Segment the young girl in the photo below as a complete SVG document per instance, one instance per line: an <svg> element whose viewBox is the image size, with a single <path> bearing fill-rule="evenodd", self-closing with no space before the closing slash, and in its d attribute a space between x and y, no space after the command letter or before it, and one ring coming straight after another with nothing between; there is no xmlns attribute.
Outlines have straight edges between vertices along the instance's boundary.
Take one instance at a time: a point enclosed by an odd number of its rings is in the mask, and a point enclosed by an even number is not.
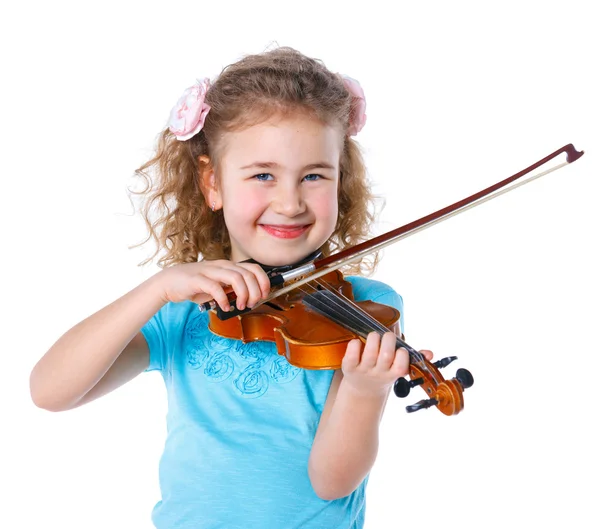
<svg viewBox="0 0 600 529"><path fill-rule="evenodd" d="M151 236L164 253L159 261L162 271L66 332L32 369L31 392L35 405L54 411L76 408L109 392L145 371L161 371L168 393L167 439L160 465L161 498L151 515L156 528L363 528L367 477L377 455L379 424L392 383L408 372L407 350L395 348L395 333L370 334L364 344L355 339L348 344L340 370L302 370L290 365L270 341L249 343L218 337L208 329L208 314L198 310L198 304L213 300L225 311L229 310L227 291L234 290L238 309L253 306L270 293L269 280L263 267L293 264L320 250L325 256L367 238L372 198L358 146L352 138L365 125L365 98L357 81L329 71L323 64L286 47L245 58L223 70L214 82L205 79L186 91L171 113L169 127L161 133L156 155L137 171L147 182L144 216ZM385 284L358 276L349 276L355 299L370 299L402 310L402 298Z"/></svg>

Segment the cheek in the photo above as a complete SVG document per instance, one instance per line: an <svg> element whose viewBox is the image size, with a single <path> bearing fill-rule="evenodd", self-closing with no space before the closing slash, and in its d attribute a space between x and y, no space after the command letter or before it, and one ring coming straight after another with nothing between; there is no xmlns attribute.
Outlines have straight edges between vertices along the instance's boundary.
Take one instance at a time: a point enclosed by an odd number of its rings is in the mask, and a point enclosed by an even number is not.
<svg viewBox="0 0 600 529"><path fill-rule="evenodd" d="M234 220L247 222L248 218L261 213L265 201L264 194L258 189L252 189L252 186L247 187L241 186L236 191L232 190L224 195L224 207L229 218Z"/></svg>
<svg viewBox="0 0 600 529"><path fill-rule="evenodd" d="M315 197L313 204L314 209L324 221L333 226L336 224L338 215L338 206L337 195L328 193L324 193L319 196Z"/></svg>

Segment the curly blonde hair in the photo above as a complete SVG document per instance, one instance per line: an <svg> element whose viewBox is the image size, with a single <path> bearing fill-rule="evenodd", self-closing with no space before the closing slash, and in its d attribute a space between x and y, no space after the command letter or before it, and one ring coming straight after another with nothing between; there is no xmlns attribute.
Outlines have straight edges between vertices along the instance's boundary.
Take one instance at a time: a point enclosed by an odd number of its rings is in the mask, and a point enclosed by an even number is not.
<svg viewBox="0 0 600 529"><path fill-rule="evenodd" d="M323 123L339 126L342 131L347 131L352 108L352 97L345 87L341 76L328 70L321 61L310 58L291 48L281 47L261 54L249 55L226 67L211 85L204 100L211 107L201 131L187 141L179 141L168 128L160 134L155 155L134 172L144 181L143 189L130 192L143 198L141 213L150 234L134 248L153 238L157 248L154 254L140 264L151 262L161 251L165 252L156 263L161 268L175 264L230 258L231 246L222 211L213 212L207 204L199 175L207 156L218 174L222 133L245 128L264 121L275 114L284 115L298 111L309 112ZM366 240L374 217L375 196L371 192L359 145L346 134L340 162L339 211L335 230L320 250L326 256ZM371 257L349 266L345 271L366 274L373 272L379 257L374 253Z"/></svg>

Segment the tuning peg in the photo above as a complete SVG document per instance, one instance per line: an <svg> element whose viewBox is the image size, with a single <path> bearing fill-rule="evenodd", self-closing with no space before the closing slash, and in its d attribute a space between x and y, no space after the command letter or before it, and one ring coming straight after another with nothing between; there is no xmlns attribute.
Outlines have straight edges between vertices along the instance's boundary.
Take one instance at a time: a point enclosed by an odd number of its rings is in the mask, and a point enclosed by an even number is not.
<svg viewBox="0 0 600 529"><path fill-rule="evenodd" d="M461 368L456 371L456 378L464 389L470 388L474 384L474 379L471 373L467 369Z"/></svg>
<svg viewBox="0 0 600 529"><path fill-rule="evenodd" d="M402 398L406 397L409 393L411 388L424 383L424 379L421 377L410 381L403 378L398 378L394 385L394 392L397 397Z"/></svg>
<svg viewBox="0 0 600 529"><path fill-rule="evenodd" d="M438 368L443 368L450 364L452 362L457 359L457 356L449 356L451 357L446 357L439 360L435 362L433 362L433 365Z"/></svg>
<svg viewBox="0 0 600 529"><path fill-rule="evenodd" d="M410 413L423 409L429 408L438 404L438 400L434 398L429 399L425 399L418 402L412 405L407 406L406 409L407 412Z"/></svg>

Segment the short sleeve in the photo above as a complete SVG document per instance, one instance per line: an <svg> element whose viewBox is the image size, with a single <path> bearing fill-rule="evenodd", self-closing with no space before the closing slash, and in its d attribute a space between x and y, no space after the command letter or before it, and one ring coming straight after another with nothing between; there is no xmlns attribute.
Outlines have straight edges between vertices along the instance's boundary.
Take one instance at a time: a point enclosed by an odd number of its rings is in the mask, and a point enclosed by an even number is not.
<svg viewBox="0 0 600 529"><path fill-rule="evenodd" d="M166 350L165 343L166 333L164 323L164 313L165 307L163 307L142 327L141 332L145 338L149 349L149 364L145 371L152 371L156 370L163 371L166 364Z"/></svg>
<svg viewBox="0 0 600 529"><path fill-rule="evenodd" d="M177 303L167 303L142 327L141 331L147 342L150 354L149 364L146 371L160 370L165 376L169 371L172 354L181 348L184 329L189 317L199 306L189 301L184 301Z"/></svg>

